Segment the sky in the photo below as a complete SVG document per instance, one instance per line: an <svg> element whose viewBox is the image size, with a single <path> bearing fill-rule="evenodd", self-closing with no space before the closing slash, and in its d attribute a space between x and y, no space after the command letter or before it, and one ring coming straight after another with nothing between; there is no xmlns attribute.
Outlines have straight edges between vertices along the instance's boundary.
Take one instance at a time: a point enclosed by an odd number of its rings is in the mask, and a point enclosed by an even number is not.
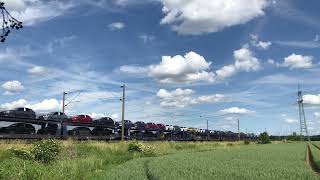
<svg viewBox="0 0 320 180"><path fill-rule="evenodd" d="M205 128L208 119L209 129L231 131L237 131L237 119L240 119L240 129L244 132L260 133L265 130L271 134L282 135L299 132L299 117L297 101L298 84L303 91L308 131L312 134L320 134L320 111L319 50L320 46L319 1L313 0L306 2L294 0L127 0L3 0L8 11L17 19L23 22L24 28L13 31L0 47L0 109L4 110L22 106L30 107L40 114L55 111L61 111L63 92L68 92L66 112L70 116L78 114L88 114L95 118L106 116L121 120L121 85L126 84L126 101L125 118L134 121L152 122L200 128Z"/></svg>

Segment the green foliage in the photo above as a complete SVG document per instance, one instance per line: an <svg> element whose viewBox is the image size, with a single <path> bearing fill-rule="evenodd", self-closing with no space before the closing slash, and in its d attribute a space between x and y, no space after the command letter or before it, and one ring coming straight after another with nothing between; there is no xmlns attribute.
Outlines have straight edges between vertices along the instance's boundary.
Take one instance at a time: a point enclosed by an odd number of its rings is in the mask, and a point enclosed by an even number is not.
<svg viewBox="0 0 320 180"><path fill-rule="evenodd" d="M250 141L248 140L244 140L244 144L247 145L251 144L250 143Z"/></svg>
<svg viewBox="0 0 320 180"><path fill-rule="evenodd" d="M133 142L128 145L128 151L131 152L139 152L149 156L151 156L155 154L155 149L152 145L148 145L138 142Z"/></svg>
<svg viewBox="0 0 320 180"><path fill-rule="evenodd" d="M271 143L269 136L267 132L264 132L259 135L258 143L261 144L267 144Z"/></svg>
<svg viewBox="0 0 320 180"><path fill-rule="evenodd" d="M31 150L31 155L32 153L35 159L35 160L44 163L50 163L56 159L59 153L61 148L59 143L58 142L58 141L51 139L47 139L49 140L43 140L36 142L33 146Z"/></svg>
<svg viewBox="0 0 320 180"><path fill-rule="evenodd" d="M24 149L12 148L8 149L8 152L14 156L22 159L29 160L33 160L34 157L32 156L30 152Z"/></svg>

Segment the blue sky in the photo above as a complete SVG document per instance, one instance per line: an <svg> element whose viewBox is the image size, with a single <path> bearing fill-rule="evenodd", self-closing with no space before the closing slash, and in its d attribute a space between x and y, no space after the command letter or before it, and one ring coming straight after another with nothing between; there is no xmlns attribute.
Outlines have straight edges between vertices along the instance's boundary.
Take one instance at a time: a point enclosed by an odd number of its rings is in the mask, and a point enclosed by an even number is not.
<svg viewBox="0 0 320 180"><path fill-rule="evenodd" d="M237 131L236 118L240 119L242 131L258 133L265 130L273 134L287 134L293 131L299 132L298 113L296 102L296 91L299 83L305 95L306 111L309 131L313 134L319 134L320 115L319 60L320 36L319 14L318 9L320 2L313 0L306 2L289 0L278 1L260 0L241 0L235 1L217 0L213 1L201 0L69 0L65 1L23 0L5 0L7 8L16 18L24 22L25 28L11 33L6 42L0 45L0 81L1 87L0 109L8 109L20 106L29 106L39 113L60 110L62 93L69 92L67 99L78 96L66 109L69 116L86 112L94 117L109 116L119 119L121 110L120 97L123 82L127 85L126 119L186 126L205 128L205 120L209 120L210 129Z"/></svg>

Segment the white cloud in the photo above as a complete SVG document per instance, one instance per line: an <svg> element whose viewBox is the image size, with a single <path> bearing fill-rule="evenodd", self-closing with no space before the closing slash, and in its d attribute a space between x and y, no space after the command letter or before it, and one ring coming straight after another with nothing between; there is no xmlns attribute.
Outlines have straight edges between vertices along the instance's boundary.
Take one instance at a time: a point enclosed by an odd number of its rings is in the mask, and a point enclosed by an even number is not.
<svg viewBox="0 0 320 180"><path fill-rule="evenodd" d="M144 43L153 42L151 41L155 40L155 36L151 35L143 34L137 37L139 37Z"/></svg>
<svg viewBox="0 0 320 180"><path fill-rule="evenodd" d="M125 66L121 66L119 70L122 72L126 73L135 74L139 74L148 73L150 69L148 68L150 67L145 67L134 65L123 65Z"/></svg>
<svg viewBox="0 0 320 180"><path fill-rule="evenodd" d="M38 74L42 74L46 72L46 68L45 68L41 66L35 66L33 67L29 69L28 68L28 73L32 74L36 74L34 75Z"/></svg>
<svg viewBox="0 0 320 180"><path fill-rule="evenodd" d="M315 95L307 94L305 95L303 95L303 101L305 104L316 105L320 105L320 93L319 95Z"/></svg>
<svg viewBox="0 0 320 180"><path fill-rule="evenodd" d="M312 56L308 56L298 55L294 53L289 56L284 58L284 62L283 62L282 66L287 67L288 67L291 69L310 68L313 67L312 60L313 62L313 58Z"/></svg>
<svg viewBox="0 0 320 180"><path fill-rule="evenodd" d="M27 100L23 99L19 99L19 100L8 103L1 104L0 107L2 109L7 109L5 110L12 109L19 107L27 107L32 109L36 111L44 112L51 111L56 111L62 108L62 103L55 99L46 99L40 102L30 104Z"/></svg>
<svg viewBox="0 0 320 180"><path fill-rule="evenodd" d="M225 66L216 71L217 77L216 75L216 79L220 80L224 80L224 79L232 76L239 72L245 71L246 72L257 71L262 68L261 67L260 62L247 47L245 47L245 46L240 49L234 51L233 55L235 60L235 63L230 65Z"/></svg>
<svg viewBox="0 0 320 180"><path fill-rule="evenodd" d="M10 12L12 16L21 21L26 25L31 25L35 24L39 22L46 21L62 15L66 12L71 8L75 6L75 3L72 1L51 1L45 2L38 0L4 0L5 4L5 5Z"/></svg>
<svg viewBox="0 0 320 180"><path fill-rule="evenodd" d="M104 117L108 117L104 114L102 113L97 113L93 112L93 113L88 114L91 118L96 119ZM81 113L84 114L86 113Z"/></svg>
<svg viewBox="0 0 320 180"><path fill-rule="evenodd" d="M274 62L276 61L272 59L268 59L267 62L272 65L277 64Z"/></svg>
<svg viewBox="0 0 320 180"><path fill-rule="evenodd" d="M200 81L214 82L214 73L205 71L210 68L211 62L207 62L204 57L196 53L191 51L184 56L178 55L173 57L169 56L163 56L160 64L150 66L150 75L155 78L159 80L159 82L164 83L188 83Z"/></svg>
<svg viewBox="0 0 320 180"><path fill-rule="evenodd" d="M112 31L119 30L123 29L126 25L122 22L114 22L110 24L109 23L108 28Z"/></svg>
<svg viewBox="0 0 320 180"><path fill-rule="evenodd" d="M118 119L119 118L119 114L112 114L111 118L114 119Z"/></svg>
<svg viewBox="0 0 320 180"><path fill-rule="evenodd" d="M55 99L46 99L42 101L34 104L29 104L25 106L28 107L36 111L41 111L39 112L48 111L57 111L61 109L62 109L62 103Z"/></svg>
<svg viewBox="0 0 320 180"><path fill-rule="evenodd" d="M221 68L214 72L210 71L212 62L208 61L202 56L192 51L188 53L184 56L178 55L172 57L170 56L162 56L162 61L158 64L148 66L126 65L120 67L121 72L136 74L146 74L156 79L161 83L183 83L206 82L213 83L215 82L224 80L224 79L232 76L239 72L249 72L256 71L261 69L260 62L248 48L245 46L240 49L234 51L234 56L235 64L227 65Z"/></svg>
<svg viewBox="0 0 320 180"><path fill-rule="evenodd" d="M8 81L3 84L2 83L2 88L8 91L12 92L16 92L20 91L24 89L24 86L20 83L22 82L18 81L14 80L15 81Z"/></svg>
<svg viewBox="0 0 320 180"><path fill-rule="evenodd" d="M216 103L220 102L224 100L225 96L221 94L210 95L206 96L192 97L191 95L195 93L196 92L191 89L183 89L179 88L177 89L172 91L168 91L164 89L160 89L157 94L157 95L160 99L161 103L161 106L170 107L185 107L191 105L197 104L212 103Z"/></svg>
<svg viewBox="0 0 320 180"><path fill-rule="evenodd" d="M291 124L296 123L298 123L298 120L291 118L286 118L284 121L287 123Z"/></svg>
<svg viewBox="0 0 320 180"><path fill-rule="evenodd" d="M261 41L260 42L258 35L250 34L251 39L250 43L252 43L250 44L260 49L266 50L270 48L269 47L273 44L269 41L265 41L267 42Z"/></svg>
<svg viewBox="0 0 320 180"><path fill-rule="evenodd" d="M8 103L1 104L0 107L1 109L10 110L8 109L13 109L19 107L24 107L29 103L24 99L19 99L19 100Z"/></svg>
<svg viewBox="0 0 320 180"><path fill-rule="evenodd" d="M255 71L259 70L261 67L260 68L260 63L258 59L257 58L253 56L253 54L248 48L244 47L238 50L234 51L235 65L236 69L240 71L247 71L245 72Z"/></svg>
<svg viewBox="0 0 320 180"><path fill-rule="evenodd" d="M189 34L196 35L204 33L210 33L219 31L227 27L230 27L235 25L244 24L253 19L260 16L264 15L264 9L268 6L267 0L218 0L213 1L205 0L161 0L163 4L163 8L162 10L165 15L165 17L161 20L161 24L168 24L172 26L173 30L178 32L180 34Z"/></svg>
<svg viewBox="0 0 320 180"><path fill-rule="evenodd" d="M235 107L230 107L232 108L229 108L221 110L219 111L223 114L248 114L254 112L249 110L248 109Z"/></svg>

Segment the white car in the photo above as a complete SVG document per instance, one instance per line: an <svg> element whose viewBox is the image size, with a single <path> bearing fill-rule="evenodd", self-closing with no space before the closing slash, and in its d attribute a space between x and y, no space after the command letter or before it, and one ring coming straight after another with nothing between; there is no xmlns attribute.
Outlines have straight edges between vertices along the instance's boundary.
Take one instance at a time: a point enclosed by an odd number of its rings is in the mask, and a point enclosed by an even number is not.
<svg viewBox="0 0 320 180"><path fill-rule="evenodd" d="M186 127L181 127L181 131L187 131L189 129Z"/></svg>
<svg viewBox="0 0 320 180"><path fill-rule="evenodd" d="M166 125L165 128L166 131L173 131L174 129L175 128L171 125Z"/></svg>

